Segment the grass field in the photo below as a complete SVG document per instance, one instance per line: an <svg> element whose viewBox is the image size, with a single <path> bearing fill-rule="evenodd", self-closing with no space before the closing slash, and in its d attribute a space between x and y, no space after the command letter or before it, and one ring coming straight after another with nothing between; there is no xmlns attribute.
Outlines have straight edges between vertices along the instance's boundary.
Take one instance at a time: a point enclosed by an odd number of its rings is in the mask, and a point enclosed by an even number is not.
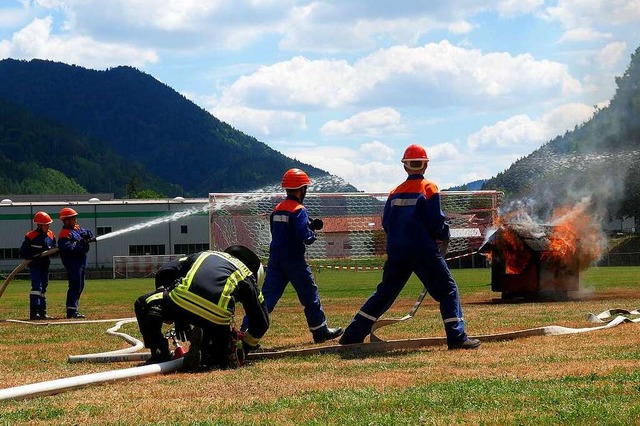
<svg viewBox="0 0 640 426"><path fill-rule="evenodd" d="M374 425L526 424L611 425L640 424L640 324L624 324L612 329L574 335L539 337L484 343L477 351L449 351L443 346L368 355L319 355L271 360L258 360L239 370L179 373L97 385L28 400L0 402L0 424L11 425L163 424ZM640 267L589 268L582 276L582 291L567 302L502 303L490 288L489 269L453 270L460 289L468 333L474 335L497 333L550 325L590 327L585 315L613 308L640 309ZM128 347L122 340L105 334L111 323L35 326L1 321L0 326L0 375L3 388L108 370L132 367L135 363L99 364L67 364L67 356L113 350ZM345 326L378 283L380 272L324 271L317 276L324 307L331 325ZM81 311L91 319L132 317L134 299L153 287L152 279L89 281L81 300ZM272 315L272 326L262 342L265 349L293 349L313 346L296 295L289 289ZM379 334L386 339L444 336L437 305L428 298L413 319L381 330ZM0 300L0 318L27 319L29 282L14 281ZM386 317L401 317L410 309L421 287L413 277ZM62 317L67 282L55 281L49 285L49 315ZM140 338L136 323L124 325L122 331Z"/></svg>

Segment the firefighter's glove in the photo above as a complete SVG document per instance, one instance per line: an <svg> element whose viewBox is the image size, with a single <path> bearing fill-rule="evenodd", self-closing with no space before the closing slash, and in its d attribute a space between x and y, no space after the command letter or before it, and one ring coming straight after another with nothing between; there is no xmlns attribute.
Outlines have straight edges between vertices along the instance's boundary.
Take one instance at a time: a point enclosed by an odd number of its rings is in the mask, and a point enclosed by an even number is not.
<svg viewBox="0 0 640 426"><path fill-rule="evenodd" d="M90 239L93 235L91 231L87 229L84 229L79 232L79 233L81 237L85 240L86 240Z"/></svg>
<svg viewBox="0 0 640 426"><path fill-rule="evenodd" d="M80 235L84 241L91 242L91 241L95 241L94 237L93 232L87 229L83 229L80 233Z"/></svg>
<svg viewBox="0 0 640 426"><path fill-rule="evenodd" d="M187 342L189 340L188 338L188 334L191 328L190 324L182 321L176 321L174 325L175 332L176 336L177 339L183 342Z"/></svg>
<svg viewBox="0 0 640 426"><path fill-rule="evenodd" d="M320 219L316 219L310 220L309 227L310 229L315 231L320 230L323 228L323 221Z"/></svg>

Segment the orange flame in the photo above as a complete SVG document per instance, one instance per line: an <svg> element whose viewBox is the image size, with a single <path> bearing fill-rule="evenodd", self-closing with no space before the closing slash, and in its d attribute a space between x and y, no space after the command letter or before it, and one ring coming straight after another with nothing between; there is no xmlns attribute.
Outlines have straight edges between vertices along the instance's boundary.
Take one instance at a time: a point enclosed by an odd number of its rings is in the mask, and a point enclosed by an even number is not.
<svg viewBox="0 0 640 426"><path fill-rule="evenodd" d="M554 210L551 219L551 223L555 227L550 239L549 250L542 255L543 260L551 261L561 265L567 265L577 260L579 269L584 270L594 261L601 257L606 240L599 224L595 217L588 214L588 202L584 200L574 206L566 205Z"/></svg>
<svg viewBox="0 0 640 426"><path fill-rule="evenodd" d="M513 230L505 224L513 215L507 214L502 217L498 217L494 223L499 227L503 229L498 243L501 249L501 253L505 263L505 274L522 274L530 261L532 255L530 251L526 249L523 242Z"/></svg>

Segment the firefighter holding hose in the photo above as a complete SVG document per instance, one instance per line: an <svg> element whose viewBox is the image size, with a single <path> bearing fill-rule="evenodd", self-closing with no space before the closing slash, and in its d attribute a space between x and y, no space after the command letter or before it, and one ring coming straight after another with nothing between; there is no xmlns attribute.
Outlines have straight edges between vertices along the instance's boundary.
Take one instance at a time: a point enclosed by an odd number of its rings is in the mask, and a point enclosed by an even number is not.
<svg viewBox="0 0 640 426"><path fill-rule="evenodd" d="M49 276L50 260L49 256L41 256L43 252L56 247L56 238L54 233L50 230L50 226L53 221L48 213L39 210L34 216L33 221L36 226L36 228L26 233L25 238L20 248L20 257L30 261L28 265L31 282L31 289L29 297L30 301L30 320L50 319L47 313L46 293L49 281Z"/></svg>
<svg viewBox="0 0 640 426"><path fill-rule="evenodd" d="M77 223L77 218L78 214L73 208L66 207L61 209L59 216L60 220L63 222L63 226L58 236L58 244L60 257L67 273L68 283L68 288L66 300L66 318L85 318L85 316L78 311L79 300L85 285L85 271L87 264L87 253L90 247L89 243L93 240L93 233L89 230L82 227Z"/></svg>
<svg viewBox="0 0 640 426"><path fill-rule="evenodd" d="M183 369L189 371L207 368L233 368L243 365L245 353L256 349L261 338L269 328L269 316L258 284L264 271L258 256L252 250L240 245L233 245L223 251L203 251L169 263L161 268L161 279L156 281L157 289L140 297L133 304L145 346L151 350L151 357L146 364L165 362L172 358L167 340L162 331L163 323L173 323L179 340L191 342L183 363ZM235 329L233 322L237 302L241 303L246 314L248 327L244 333Z"/></svg>
<svg viewBox="0 0 640 426"><path fill-rule="evenodd" d="M362 306L346 329L339 343L344 344L362 343L379 317L389 309L413 273L415 273L433 299L439 303L449 349L475 349L481 344L479 340L467 337L457 285L452 276L444 258L444 254L450 235L449 227L442 212L438 187L432 182L423 178L429 161L425 148L415 144L407 147L401 160L408 176L407 180L391 191L384 208L382 224L387 237L387 259L384 266L382 280L373 294Z"/></svg>
<svg viewBox="0 0 640 426"><path fill-rule="evenodd" d="M286 191L286 198L275 207L270 217L271 239L266 277L262 290L269 313L273 311L289 282L291 282L303 307L308 327L316 344L339 337L343 332L342 327L330 328L321 303L317 286L310 268L305 259L306 246L316 241L316 232L324 227L321 219L310 219L303 204L304 199L311 181L305 172L296 168L287 170L282 179L282 186Z"/></svg>

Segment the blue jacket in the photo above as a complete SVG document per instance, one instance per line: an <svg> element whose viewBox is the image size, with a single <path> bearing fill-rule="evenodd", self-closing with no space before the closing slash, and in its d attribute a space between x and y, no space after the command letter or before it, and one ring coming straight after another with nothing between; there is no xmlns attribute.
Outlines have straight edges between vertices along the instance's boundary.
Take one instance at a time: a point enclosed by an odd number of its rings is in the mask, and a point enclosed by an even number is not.
<svg viewBox="0 0 640 426"><path fill-rule="evenodd" d="M316 239L316 234L309 227L309 218L306 209L299 201L297 197L289 195L286 199L279 203L274 209L270 217L270 227L272 239L270 245L270 260L300 260L304 261L304 255L306 250L305 246L313 243Z"/></svg>
<svg viewBox="0 0 640 426"><path fill-rule="evenodd" d="M393 190L390 194L385 205L382 224L387 236L387 254L390 259L418 258L425 253L434 254L438 252L437 240L449 239L449 227L445 220L445 216L441 209L440 196L437 186L419 174L408 175L407 180Z"/></svg>
<svg viewBox="0 0 640 426"><path fill-rule="evenodd" d="M37 255L56 246L56 239L54 233L49 229L46 234L39 228L26 233L25 238L20 248L20 256L24 259L32 259ZM34 259L29 265L31 267L41 267L50 265L50 260L48 256L44 256L46 257Z"/></svg>
<svg viewBox="0 0 640 426"><path fill-rule="evenodd" d="M86 254L89 250L89 244L87 240L93 237L93 233L89 230L83 228L77 223L74 228L63 226L58 237L58 244L60 257L65 267L84 266L86 265Z"/></svg>

